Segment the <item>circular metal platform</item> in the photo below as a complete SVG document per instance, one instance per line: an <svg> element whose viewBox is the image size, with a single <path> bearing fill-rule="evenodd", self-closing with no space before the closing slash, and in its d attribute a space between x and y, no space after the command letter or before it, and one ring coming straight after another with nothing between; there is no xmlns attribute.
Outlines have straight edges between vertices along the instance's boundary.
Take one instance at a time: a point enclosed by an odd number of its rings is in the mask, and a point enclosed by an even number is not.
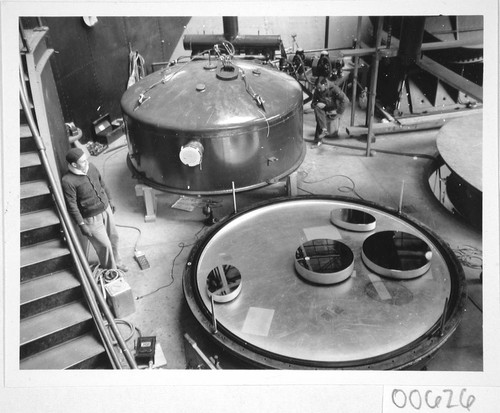
<svg viewBox="0 0 500 413"><path fill-rule="evenodd" d="M437 136L436 144L442 159L452 173L443 180L446 184L446 194L452 205L452 212L457 212L476 228L482 231L482 207L483 203L482 172L483 131L482 124L483 118L481 114L475 114L452 120L442 127Z"/></svg>
<svg viewBox="0 0 500 413"><path fill-rule="evenodd" d="M282 198L254 206L229 217L214 226L193 248L187 262L183 279L184 294L194 316L215 342L250 366L263 368L298 369L393 369L414 368L429 359L455 330L461 318L466 298L465 280L462 268L450 249L438 236L409 217L371 203L348 199L320 196ZM416 279L394 280L379 276L365 265L361 257L363 242L376 231L362 232L346 230L332 224L329 218L333 209L354 208L370 214L377 220L377 231L402 231L424 240L432 253L428 270ZM354 259L352 275L342 282L331 285L320 285L309 282L298 276L295 267L295 253L301 245L315 239L338 240L353 252ZM233 301L214 305L218 331L213 333L211 303L206 286L207 276L213 268L229 263L237 268L245 281L239 294Z"/></svg>

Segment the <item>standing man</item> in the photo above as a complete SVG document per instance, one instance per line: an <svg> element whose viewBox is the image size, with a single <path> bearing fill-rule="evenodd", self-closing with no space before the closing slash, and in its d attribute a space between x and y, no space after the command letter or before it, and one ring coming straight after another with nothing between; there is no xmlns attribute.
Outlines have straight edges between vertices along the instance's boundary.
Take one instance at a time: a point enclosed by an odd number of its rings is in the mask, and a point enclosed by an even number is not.
<svg viewBox="0 0 500 413"><path fill-rule="evenodd" d="M324 77L318 77L311 104L311 106L314 110L316 120L315 143L318 147L322 144L323 138L329 134L328 129L328 122L333 122L334 129L329 133L333 137L338 137L338 132L341 115L345 110L349 102L347 95L336 85L330 82Z"/></svg>
<svg viewBox="0 0 500 413"><path fill-rule="evenodd" d="M103 269L118 269L125 272L129 269L122 264L118 252L118 236L113 216L114 208L110 203L111 199L109 192L105 185L97 168L87 160L87 155L79 148L72 148L67 152L68 172L62 177L62 186L66 201L67 208L69 213L82 232L89 240L93 246L99 259L100 265Z"/></svg>

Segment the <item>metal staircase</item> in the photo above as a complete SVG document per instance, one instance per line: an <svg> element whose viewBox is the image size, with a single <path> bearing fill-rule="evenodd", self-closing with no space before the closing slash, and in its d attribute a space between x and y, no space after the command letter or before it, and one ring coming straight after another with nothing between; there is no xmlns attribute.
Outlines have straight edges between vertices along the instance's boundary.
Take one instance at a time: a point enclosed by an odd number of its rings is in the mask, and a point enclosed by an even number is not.
<svg viewBox="0 0 500 413"><path fill-rule="evenodd" d="M53 146L41 137L38 124L49 125L47 109L42 103L43 110L35 105L47 94L41 85L47 74L41 73L48 60L43 34L38 31L35 35L38 41L29 43L26 38L26 32L20 27L21 38L20 91L21 104L20 111L20 273L20 370L45 369L116 369L137 367L115 324L111 313L95 282L63 201L58 180L53 171L57 170L54 154L50 154ZM29 73L33 73L36 78L31 85ZM121 348L121 359L118 355L117 347ZM52 133L48 131L52 140Z"/></svg>
<svg viewBox="0 0 500 413"><path fill-rule="evenodd" d="M21 250L20 255L20 369L112 368L102 343L82 291L82 287L77 275L71 253L67 246L48 181L40 160L29 125L21 124L20 161L21 200L20 235ZM25 119L25 114L21 113L21 119Z"/></svg>

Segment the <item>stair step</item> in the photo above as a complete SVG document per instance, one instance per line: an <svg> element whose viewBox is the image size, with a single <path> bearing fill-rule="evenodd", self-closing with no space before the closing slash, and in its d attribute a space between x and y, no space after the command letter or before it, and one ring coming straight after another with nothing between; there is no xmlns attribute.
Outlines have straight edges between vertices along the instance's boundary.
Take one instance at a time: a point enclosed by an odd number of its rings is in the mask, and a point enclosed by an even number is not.
<svg viewBox="0 0 500 413"><path fill-rule="evenodd" d="M98 356L104 353L104 348L97 338L92 334L87 334L37 354L21 361L20 366L20 370L60 369L76 368L90 359Z"/></svg>
<svg viewBox="0 0 500 413"><path fill-rule="evenodd" d="M30 280L21 284L20 293L20 300L21 308L20 313L21 319L29 317L55 307L63 305L82 298L82 291L80 282L74 274L68 270L64 270Z"/></svg>
<svg viewBox="0 0 500 413"><path fill-rule="evenodd" d="M88 320L91 316L86 306L81 302L74 302L34 316L21 321L20 336L20 344L23 345L44 336L71 326L76 323Z"/></svg>
<svg viewBox="0 0 500 413"><path fill-rule="evenodd" d="M39 180L47 175L46 174L39 157L37 152L30 151L32 152L22 152L20 155L20 182L25 182Z"/></svg>
<svg viewBox="0 0 500 413"><path fill-rule="evenodd" d="M20 237L21 243L21 247L25 247L31 245L39 243L52 239L60 238L62 236L61 229L61 224L58 216L53 209L45 209L38 211L32 212L25 214L21 214L20 226L21 230Z"/></svg>
<svg viewBox="0 0 500 413"><path fill-rule="evenodd" d="M27 247L21 248L21 252L20 256L21 260L21 267L25 267L69 254L69 251L62 240L56 239L32 245Z"/></svg>
<svg viewBox="0 0 500 413"><path fill-rule="evenodd" d="M43 180L34 181L25 183L21 183L20 194L21 199L25 199L37 196L51 194L47 183Z"/></svg>
<svg viewBox="0 0 500 413"><path fill-rule="evenodd" d="M32 108L33 110L34 106L32 102L28 100L28 105L31 110ZM24 111L21 101L19 101L19 108L22 113Z"/></svg>
<svg viewBox="0 0 500 413"><path fill-rule="evenodd" d="M21 215L20 226L21 232L28 231L53 225L60 224L59 218L56 212L52 209L45 209L43 210L37 211Z"/></svg>
<svg viewBox="0 0 500 413"><path fill-rule="evenodd" d="M37 148L35 142L32 137L25 137L27 138L22 138L20 141L20 153L31 152L37 151Z"/></svg>
<svg viewBox="0 0 500 413"><path fill-rule="evenodd" d="M20 254L21 262L20 281L23 282L51 273L66 269L74 269L74 262L69 250L64 244L61 238L52 240L23 247Z"/></svg>
<svg viewBox="0 0 500 413"><path fill-rule="evenodd" d="M25 138L32 137L31 129L30 129L28 125L24 124L20 125L20 136L21 138Z"/></svg>
<svg viewBox="0 0 500 413"><path fill-rule="evenodd" d="M37 152L25 152L27 153L22 153L20 156L20 168L24 168L32 166L37 166L41 165L41 162Z"/></svg>
<svg viewBox="0 0 500 413"><path fill-rule="evenodd" d="M26 182L22 182L20 186L21 210L21 214L27 213L41 209L46 209L54 206L54 202L47 183L41 179L36 181Z"/></svg>
<svg viewBox="0 0 500 413"><path fill-rule="evenodd" d="M21 320L20 327L20 358L23 359L86 333L95 326L91 315L86 306L83 302L79 301L59 307Z"/></svg>

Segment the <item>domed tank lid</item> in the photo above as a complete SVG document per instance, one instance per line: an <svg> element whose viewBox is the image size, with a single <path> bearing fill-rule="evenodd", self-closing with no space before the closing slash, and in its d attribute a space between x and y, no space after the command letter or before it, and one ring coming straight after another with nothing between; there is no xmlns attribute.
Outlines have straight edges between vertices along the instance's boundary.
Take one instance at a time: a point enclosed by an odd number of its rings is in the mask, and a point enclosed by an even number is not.
<svg viewBox="0 0 500 413"><path fill-rule="evenodd" d="M190 131L205 131L245 127L260 123L267 124L302 105L302 91L300 85L289 75L255 60L233 59L231 68L218 61L216 70L206 70L207 59L195 59L186 63L173 66L151 74L127 89L122 98L121 105L125 114L138 121L162 129Z"/></svg>

